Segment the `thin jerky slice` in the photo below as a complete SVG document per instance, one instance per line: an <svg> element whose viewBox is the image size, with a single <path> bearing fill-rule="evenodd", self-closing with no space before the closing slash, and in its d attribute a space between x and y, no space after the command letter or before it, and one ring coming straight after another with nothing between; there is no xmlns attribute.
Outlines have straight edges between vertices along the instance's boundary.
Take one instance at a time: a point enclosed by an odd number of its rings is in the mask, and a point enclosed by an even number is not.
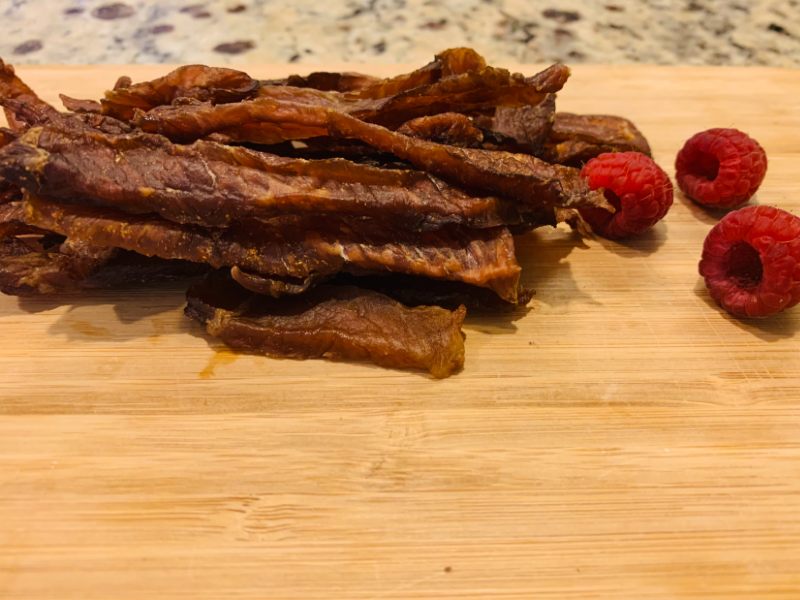
<svg viewBox="0 0 800 600"><path fill-rule="evenodd" d="M516 107L498 106L494 114L486 125L493 133L503 138L505 143L501 149L514 149L521 152L534 153L538 151L549 136L553 126L555 117L555 94L547 94L544 100L538 104ZM513 146L509 145L508 140L513 141Z"/></svg>
<svg viewBox="0 0 800 600"><path fill-rule="evenodd" d="M133 216L76 205L58 204L29 196L26 201L25 222L61 234L73 239L104 247L117 247L147 255L205 263L213 267L236 266L253 273L300 279L330 275L343 270L355 270L361 272L390 271L458 281L491 289L511 303L518 300L520 269L515 257L513 238L505 228L482 230L453 229L415 233L387 231L385 235L376 235L374 226L369 224L325 222L317 224L307 221L291 224L259 224L255 227L211 231L200 228L180 225L149 216Z"/></svg>
<svg viewBox="0 0 800 600"><path fill-rule="evenodd" d="M324 91L355 92L374 85L381 81L380 79L369 75L353 72L313 72L305 76L297 75L292 75L284 79L263 81L261 86L272 85L278 85L302 88L311 88Z"/></svg>
<svg viewBox="0 0 800 600"><path fill-rule="evenodd" d="M606 209L608 205L601 192L590 190L577 169L552 164L528 155L478 149L460 148L412 138L379 126L367 123L340 113L331 112L329 116L331 134L358 139L382 151L391 153L421 169L441 177L451 183L473 190L489 191L517 201L518 210L524 214L529 211L538 213L542 207L571 207L594 206Z"/></svg>
<svg viewBox="0 0 800 600"><path fill-rule="evenodd" d="M248 218L267 218L281 214L354 215L394 220L397 226L417 228L459 224L485 228L519 220L514 207L494 197L475 197L419 171L376 168L343 160L309 161L286 158L203 141L187 146L174 145L161 137L144 134L110 135L90 129L71 129L58 124L33 129L0 149L0 176L41 196L69 201L75 198L133 213L155 212L172 221L217 227Z"/></svg>
<svg viewBox="0 0 800 600"><path fill-rule="evenodd" d="M543 152L543 157L549 161L568 165L579 166L595 156L605 152L616 152L635 151L651 156L651 150L647 140L631 121L622 117L607 115L582 115L560 112L555 114L555 120Z"/></svg>
<svg viewBox="0 0 800 600"><path fill-rule="evenodd" d="M463 147L478 147L482 144L484 137L480 129L474 125L470 117L457 113L441 113L441 114L417 118L404 123L396 132L408 136L433 141L438 143Z"/></svg>
<svg viewBox="0 0 800 600"><path fill-rule="evenodd" d="M6 118L12 131L21 132L31 126L45 122L54 114L58 112L54 107L40 99L35 92L20 79L16 74L13 66L5 63L0 58L0 106L4 106Z"/></svg>
<svg viewBox="0 0 800 600"><path fill-rule="evenodd" d="M216 103L237 102L255 95L261 84L243 72L231 69L211 67L200 65L186 65L178 68L166 75L151 81L131 85L129 78L118 81L113 90L106 92L105 97L101 102L104 114L123 120L129 120L133 115L134 109L148 110L157 106L171 104L176 98L189 98Z"/></svg>
<svg viewBox="0 0 800 600"><path fill-rule="evenodd" d="M224 131L232 135L241 127L248 126L251 136L238 134L237 140L259 143L277 143L281 141L323 135L327 112L332 111L389 127L397 127L411 119L450 111L465 112L493 109L498 105L519 106L540 103L548 94L560 90L569 75L569 70L563 65L557 64L530 78L501 69L488 67L478 72L466 72L387 97L368 98L304 88L269 86L261 88L258 99L226 104L210 103L156 107L146 112L137 110L131 121L145 131L164 135L175 141L186 142Z"/></svg>
<svg viewBox="0 0 800 600"><path fill-rule="evenodd" d="M275 299L244 294L229 280L216 277L192 286L187 294L186 315L205 325L206 331L232 348L270 356L299 359L328 358L336 360L369 361L384 367L427 370L433 377L446 377L463 368L464 348L461 328L466 312L463 306L453 312L439 307L408 308L383 294L350 286L319 286L302 295L286 299Z"/></svg>

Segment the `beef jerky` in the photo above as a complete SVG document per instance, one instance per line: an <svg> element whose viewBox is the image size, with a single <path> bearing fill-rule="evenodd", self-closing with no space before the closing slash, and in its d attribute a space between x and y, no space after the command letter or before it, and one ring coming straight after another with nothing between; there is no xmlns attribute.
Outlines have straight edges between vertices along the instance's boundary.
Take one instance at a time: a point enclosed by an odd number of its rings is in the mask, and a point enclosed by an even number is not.
<svg viewBox="0 0 800 600"><path fill-rule="evenodd" d="M164 135L175 141L186 142L224 131L238 140L260 143L276 143L280 141L325 134L324 127L328 111L336 111L362 120L396 128L411 119L450 111L469 112L503 105L520 106L540 103L548 94L560 90L569 75L569 70L563 65L557 64L530 78L489 67L477 72L466 72L387 97L365 98L304 88L269 86L261 88L258 99L226 104L209 103L175 106L159 106L148 111L137 110L131 121L143 130ZM242 126L249 126L250 136L235 132Z"/></svg>
<svg viewBox="0 0 800 600"><path fill-rule="evenodd" d="M255 293L277 298L282 296L299 294L304 292L322 278L321 276L311 275L303 279L282 277L273 275L269 276L251 273L244 271L238 266L233 266L230 271L231 277L244 288Z"/></svg>
<svg viewBox="0 0 800 600"><path fill-rule="evenodd" d="M463 335L460 331L466 312L463 306L453 312L436 306L409 308L382 294L349 286L319 286L302 295L288 299L275 299L248 294L229 280L214 277L191 287L187 295L186 314L204 325L210 335L218 338L232 349L285 358L327 358L336 360L369 361L384 367L427 370L435 378L447 377L462 368L464 357Z"/></svg>
<svg viewBox="0 0 800 600"><path fill-rule="evenodd" d="M7 294L24 296L73 291L82 287L83 282L92 274L108 262L114 255L115 249L105 249L103 253L86 254L70 251L67 247L63 253L59 248L31 247L34 241L6 237L0 241L0 292Z"/></svg>
<svg viewBox="0 0 800 600"><path fill-rule="evenodd" d="M354 285L361 288L371 289L384 294L408 306L431 305L441 306L453 310L463 304L470 312L485 313L511 312L527 305L533 296L533 290L520 288L516 302L508 302L487 288L481 288L455 281L437 280L395 273L368 275L355 275L347 273L339 273L329 281L333 285Z"/></svg>
<svg viewBox="0 0 800 600"><path fill-rule="evenodd" d="M5 63L0 58L0 106L4 107L6 119L12 131L20 132L34 125L46 122L51 115L58 112L54 107L40 99L33 90L29 87L17 76L13 67Z"/></svg>
<svg viewBox="0 0 800 600"><path fill-rule="evenodd" d="M133 115L134 109L149 110L157 106L171 104L175 99L185 97L215 103L236 102L255 96L261 84L245 73L233 69L209 67L201 65L189 65L178 68L166 75L151 81L131 85L129 78L118 81L113 90L106 92L105 97L101 102L103 113L122 120L129 120Z"/></svg>
<svg viewBox="0 0 800 600"><path fill-rule="evenodd" d="M76 99L63 94L59 94L62 103L67 110L80 113L102 113L102 106L99 101L82 99Z"/></svg>
<svg viewBox="0 0 800 600"><path fill-rule="evenodd" d="M499 106L495 109L494 113L490 118L476 119L478 125L484 127L499 137L496 148L528 153L534 153L538 151L548 137L552 129L555 115L555 94L548 94L539 104L516 107Z"/></svg>
<svg viewBox="0 0 800 600"><path fill-rule="evenodd" d="M133 216L76 205L58 204L28 195L24 220L31 225L59 233L71 239L103 247L117 247L147 255L205 263L214 267L237 266L245 271L259 274L300 279L326 276L345 270L360 272L389 271L458 281L490 289L509 302L518 302L520 269L515 257L513 238L505 228L478 230L453 229L416 233L390 231L378 236L372 224L324 222L314 225L312 221L296 223L259 224L248 228L243 225L229 229L211 231L197 227L183 226L150 216Z"/></svg>
<svg viewBox="0 0 800 600"><path fill-rule="evenodd" d="M376 125L367 123L340 113L331 112L329 127L331 134L360 140L382 151L391 153L421 169L441 177L449 182L473 190L488 191L516 201L521 214L534 213L538 220L542 208L592 206L607 209L608 205L601 192L590 190L577 169L547 163L530 155L478 149L460 148L412 138Z"/></svg>
<svg viewBox="0 0 800 600"><path fill-rule="evenodd" d="M76 130L53 124L31 130L15 141L0 148L0 176L39 195L70 201L75 198L133 213L157 213L172 221L216 227L248 218L261 218L294 213L369 216L395 221L396 225L412 228L435 227L453 223L487 227L518 220L514 208L493 196L475 197L419 171L375 168L343 160L311 161L291 159L208 142L198 142L190 146L174 145L162 137L143 134L109 135L93 130Z"/></svg>
<svg viewBox="0 0 800 600"><path fill-rule="evenodd" d="M352 72L313 72L305 76L297 75L292 75L284 79L263 81L261 86L270 85L278 85L302 88L311 88L323 91L355 92L376 84L382 80L378 78L364 74Z"/></svg>
<svg viewBox="0 0 800 600"><path fill-rule="evenodd" d="M555 114L555 120L543 152L543 157L547 160L561 164L579 166L595 156L605 152L615 152L636 151L650 156L651 152L648 142L631 121L621 117L606 115L582 115L560 112Z"/></svg>
<svg viewBox="0 0 800 600"><path fill-rule="evenodd" d="M418 118L407 122L399 128L396 132L412 137L433 141L438 143L462 147L479 147L483 141L483 134L480 129L476 127L468 116L457 113L441 113L441 114Z"/></svg>

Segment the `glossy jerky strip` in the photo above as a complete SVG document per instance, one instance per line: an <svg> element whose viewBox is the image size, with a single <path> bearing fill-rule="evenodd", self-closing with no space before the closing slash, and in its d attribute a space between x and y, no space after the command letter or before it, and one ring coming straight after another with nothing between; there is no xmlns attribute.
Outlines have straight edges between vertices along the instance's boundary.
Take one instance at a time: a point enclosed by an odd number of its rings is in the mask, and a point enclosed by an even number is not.
<svg viewBox="0 0 800 600"><path fill-rule="evenodd" d="M178 68L166 75L151 81L131 85L130 79L121 80L114 89L106 92L105 97L101 102L103 113L122 120L129 120L133 115L134 109L149 110L157 106L171 104L176 98L189 98L216 103L227 102L237 102L255 95L261 84L245 73L233 69L210 67L202 65L186 65Z"/></svg>
<svg viewBox="0 0 800 600"><path fill-rule="evenodd" d="M187 295L186 315L205 325L206 331L233 349L278 357L301 359L314 358L371 362L384 367L425 370L437 378L446 377L463 368L464 348L461 328L466 312L463 306L454 311L432 306L409 308L382 294L349 286L319 286L302 295L284 299L257 297L244 293L231 282L214 278L191 287Z"/></svg>
<svg viewBox="0 0 800 600"><path fill-rule="evenodd" d="M647 140L631 121L621 117L606 115L582 115L560 112L555 115L554 123L546 144L543 155L547 160L558 163L579 166L595 156L605 152L616 152L635 151L651 156L651 151Z"/></svg>
<svg viewBox="0 0 800 600"><path fill-rule="evenodd" d="M484 137L480 129L476 127L468 116L457 113L441 113L441 114L413 119L403 124L396 132L408 136L433 141L438 143L463 147L478 147L482 144Z"/></svg>
<svg viewBox="0 0 800 600"><path fill-rule="evenodd" d="M41 196L69 201L76 198L132 213L155 212L172 221L217 227L248 218L267 218L282 214L353 215L393 220L398 227L420 228L456 224L487 227L518 220L514 207L494 197L475 197L419 171L376 168L339 159L316 161L286 158L205 141L188 146L176 145L161 137L144 134L108 135L98 131L68 129L59 124L30 130L19 139L0 149L0 176Z"/></svg>
<svg viewBox="0 0 800 600"><path fill-rule="evenodd" d="M76 205L58 204L30 196L26 200L25 222L55 232L75 240L105 247L117 247L147 255L205 263L214 267L235 266L254 273L303 279L328 275L344 270L354 270L366 272L387 271L462 282L491 289L510 303L518 300L520 268L515 258L513 236L504 228L478 230L452 229L414 234L393 231L375 239L370 226L359 229L356 224L330 225L327 230L324 223L303 222L296 224L258 225L249 229L209 230L176 224L153 217L139 217Z"/></svg>
<svg viewBox="0 0 800 600"><path fill-rule="evenodd" d="M376 125L367 123L340 113L330 112L329 116L331 134L358 139L382 151L390 153L409 162L418 168L441 177L451 183L473 190L488 191L517 201L517 207L523 215L529 211L537 212L543 207L570 207L593 206L604 208L609 207L601 192L592 191L580 176L578 170L558 165L553 165L529 155L478 149L460 148L412 138Z"/></svg>
<svg viewBox="0 0 800 600"><path fill-rule="evenodd" d="M469 112L504 105L517 106L540 103L548 94L559 90L569 76L569 71L564 65L554 65L545 71L531 78L489 67L479 72L467 72L392 96L377 98L362 98L336 93L303 88L268 86L262 88L257 99L233 103L216 105L209 103L187 105L159 106L147 112L137 111L131 121L144 131L162 134L175 141L185 142L205 137L215 132L227 132L233 136L239 127L248 127L251 135L236 134L236 140L260 143L276 143L280 141L325 135L326 111L335 111L366 121L394 127L414 118L452 111Z"/></svg>
<svg viewBox="0 0 800 600"><path fill-rule="evenodd" d="M313 72L305 76L297 75L292 75L284 79L263 81L261 86L276 85L303 88L311 88L324 91L355 92L374 85L383 80L366 74L351 72Z"/></svg>

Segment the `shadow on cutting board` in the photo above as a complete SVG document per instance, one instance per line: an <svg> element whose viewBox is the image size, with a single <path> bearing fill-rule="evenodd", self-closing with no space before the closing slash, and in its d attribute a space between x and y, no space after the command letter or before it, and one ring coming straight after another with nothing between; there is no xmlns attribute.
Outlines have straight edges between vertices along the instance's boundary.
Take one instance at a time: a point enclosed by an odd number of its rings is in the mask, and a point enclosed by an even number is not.
<svg viewBox="0 0 800 600"><path fill-rule="evenodd" d="M18 298L18 308L29 313L38 313L56 310L62 307L62 314L48 327L48 333L63 336L72 341L92 341L125 340L156 337L162 334L186 332L192 325L179 311L185 303L185 283L156 285L147 288L88 291L55 297L41 296Z"/></svg>
<svg viewBox="0 0 800 600"><path fill-rule="evenodd" d="M522 285L535 291L534 300L556 309L565 309L568 304L576 302L597 305L602 304L578 286L573 276L568 257L574 249L589 250L580 233L560 227L556 229L543 228L515 238L515 242L517 259L522 267Z"/></svg>
<svg viewBox="0 0 800 600"><path fill-rule="evenodd" d="M762 319L739 319L725 312L710 296L702 278L698 277L694 290L695 295L711 310L721 315L726 320L740 329L764 341L771 342L792 338L800 327L800 306L789 309L781 313Z"/></svg>

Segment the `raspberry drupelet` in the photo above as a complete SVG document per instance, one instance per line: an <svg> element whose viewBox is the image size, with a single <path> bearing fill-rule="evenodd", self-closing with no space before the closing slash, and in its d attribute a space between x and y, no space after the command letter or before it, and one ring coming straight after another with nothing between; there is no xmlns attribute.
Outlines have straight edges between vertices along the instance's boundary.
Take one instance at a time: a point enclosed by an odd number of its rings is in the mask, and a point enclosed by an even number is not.
<svg viewBox="0 0 800 600"><path fill-rule="evenodd" d="M591 189L603 188L606 197L616 210L613 214L599 208L590 207L579 211L596 234L613 239L619 239L642 233L651 227L665 216L673 202L673 188L668 176L654 161L645 155L637 152L603 153L587 162L581 172Z"/></svg>
<svg viewBox="0 0 800 600"><path fill-rule="evenodd" d="M716 128L697 133L686 142L676 157L676 182L687 197L702 205L715 208L735 208L745 203L754 195L764 178L767 168L767 158L764 150L757 141L737 129Z"/></svg>
<svg viewBox="0 0 800 600"><path fill-rule="evenodd" d="M780 209L768 206L749 206L727 214L711 230L706 238L699 270L713 299L731 314L740 317L764 317L781 311L800 303L800 218Z"/></svg>

